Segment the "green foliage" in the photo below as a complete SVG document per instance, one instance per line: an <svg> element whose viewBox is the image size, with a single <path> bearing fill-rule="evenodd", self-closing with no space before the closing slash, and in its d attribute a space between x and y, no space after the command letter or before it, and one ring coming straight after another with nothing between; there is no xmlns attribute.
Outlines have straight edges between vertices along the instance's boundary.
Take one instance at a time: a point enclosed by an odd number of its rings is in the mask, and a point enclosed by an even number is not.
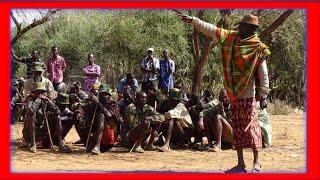
<svg viewBox="0 0 320 180"><path fill-rule="evenodd" d="M83 65L87 63L87 55L90 51L95 55L96 63L101 66L103 82L113 85L128 72L133 72L140 80L140 65L148 47L153 47L156 52L155 56L161 58L162 49L169 49L171 58L176 62L176 80L180 80L190 88L192 84L194 63L190 47L189 34L192 30L192 26L182 23L173 11L167 10L64 10L57 13L54 19L31 30L19 39L13 48L18 56L28 56L34 48L39 50L41 59L46 62L51 53L51 47L55 45L59 47L60 53L66 60L68 67L65 74L65 81L75 80L69 76L78 75L83 75L82 70ZM303 75L303 63L305 51L304 46L304 19L305 15L303 11L296 10L276 31L266 38L265 43L271 48L272 56L268 64L270 71L275 72L276 77L271 80L274 87L285 92L285 97L294 102L292 87L301 94L304 80ZM222 86L221 57L219 48L214 48L210 53L205 66L202 89L208 88L213 89L216 95ZM273 22L284 10L271 10L266 12L261 19L261 31ZM203 17L208 22L215 23L220 19L217 10L206 10ZM232 26L240 21L243 14L251 13L251 11L236 10L229 16ZM19 76L26 74L24 65L13 63L14 75ZM195 15L195 11L190 12ZM296 104L301 104L301 100Z"/></svg>

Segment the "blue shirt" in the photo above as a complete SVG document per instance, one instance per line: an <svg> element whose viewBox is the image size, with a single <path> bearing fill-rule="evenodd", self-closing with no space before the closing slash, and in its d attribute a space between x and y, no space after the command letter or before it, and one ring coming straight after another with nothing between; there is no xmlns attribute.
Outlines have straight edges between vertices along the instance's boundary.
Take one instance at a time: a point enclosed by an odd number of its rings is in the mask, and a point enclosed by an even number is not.
<svg viewBox="0 0 320 180"><path fill-rule="evenodd" d="M175 72L175 64L173 60L169 59L169 62L163 59L161 60L160 61L160 71L161 81L160 85L161 89L167 90L167 91L172 88L173 88L174 83L173 80L173 72ZM169 72L169 69L171 69L171 72Z"/></svg>
<svg viewBox="0 0 320 180"><path fill-rule="evenodd" d="M117 91L119 92L123 92L124 87L128 85L129 85L134 92L135 92L137 91L139 87L138 85L138 81L135 79L132 80L134 81L130 84L127 83L127 79L126 78L122 78L124 79L121 79L119 83L117 85Z"/></svg>

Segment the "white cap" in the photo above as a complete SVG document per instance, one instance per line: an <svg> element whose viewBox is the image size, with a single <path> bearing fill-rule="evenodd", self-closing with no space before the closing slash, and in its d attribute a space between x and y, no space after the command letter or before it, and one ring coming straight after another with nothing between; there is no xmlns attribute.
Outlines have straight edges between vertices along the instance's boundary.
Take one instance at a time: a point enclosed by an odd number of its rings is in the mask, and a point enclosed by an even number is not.
<svg viewBox="0 0 320 180"><path fill-rule="evenodd" d="M146 50L149 51L155 52L154 51L154 49L153 48L149 48L149 49Z"/></svg>

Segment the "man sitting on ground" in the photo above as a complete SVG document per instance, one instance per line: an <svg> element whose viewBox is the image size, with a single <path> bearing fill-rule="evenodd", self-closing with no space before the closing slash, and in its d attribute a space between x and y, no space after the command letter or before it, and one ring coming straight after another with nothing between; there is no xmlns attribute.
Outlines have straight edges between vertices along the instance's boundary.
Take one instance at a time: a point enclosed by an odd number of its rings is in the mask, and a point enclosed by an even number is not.
<svg viewBox="0 0 320 180"><path fill-rule="evenodd" d="M124 122L124 133L122 134L122 138L123 142L128 148L132 148L134 152L143 153L145 149L142 149L142 144L144 140L145 136L149 135L151 130L151 136L146 146L146 150L154 150L157 148L153 145L155 137L156 137L161 124L164 120L163 115L159 114L154 108L146 104L147 96L145 92L138 92L134 103L131 104L126 108Z"/></svg>
<svg viewBox="0 0 320 180"><path fill-rule="evenodd" d="M164 100L159 106L157 110L165 116L165 120L166 120L162 129L166 130L166 135L164 145L158 148L158 150L163 152L166 151L170 150L170 142L173 131L174 129L176 133L173 135L176 135L177 142L176 142L178 146L189 142L189 136L187 132L193 128L193 124L190 116L188 111L185 106L182 102L182 95L180 90L176 88L174 88L169 90L169 92L168 99Z"/></svg>

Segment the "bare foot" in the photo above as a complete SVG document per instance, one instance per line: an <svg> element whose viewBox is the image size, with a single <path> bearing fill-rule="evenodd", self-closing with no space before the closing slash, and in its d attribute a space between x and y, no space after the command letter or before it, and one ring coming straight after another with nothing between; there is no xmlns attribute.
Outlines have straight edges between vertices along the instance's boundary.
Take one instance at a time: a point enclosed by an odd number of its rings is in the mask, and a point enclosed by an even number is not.
<svg viewBox="0 0 320 180"><path fill-rule="evenodd" d="M144 153L144 150L140 147L142 146L138 146L132 151L139 153Z"/></svg>
<svg viewBox="0 0 320 180"><path fill-rule="evenodd" d="M218 152L222 151L221 148L222 147L216 146L212 147L214 148L208 148L208 151L213 152Z"/></svg>

